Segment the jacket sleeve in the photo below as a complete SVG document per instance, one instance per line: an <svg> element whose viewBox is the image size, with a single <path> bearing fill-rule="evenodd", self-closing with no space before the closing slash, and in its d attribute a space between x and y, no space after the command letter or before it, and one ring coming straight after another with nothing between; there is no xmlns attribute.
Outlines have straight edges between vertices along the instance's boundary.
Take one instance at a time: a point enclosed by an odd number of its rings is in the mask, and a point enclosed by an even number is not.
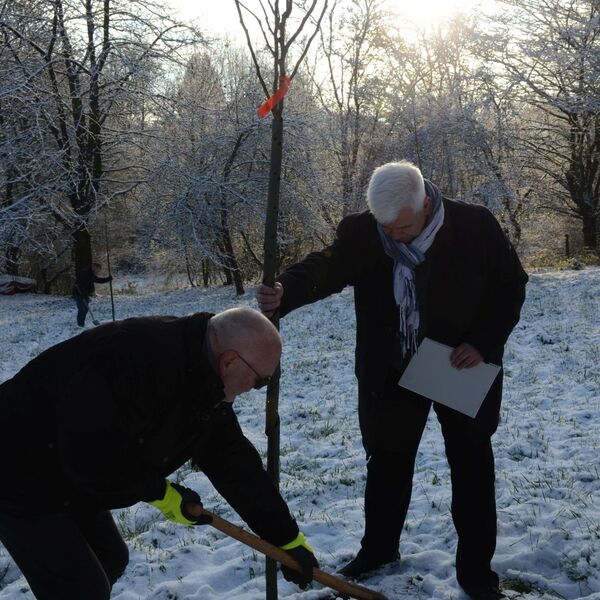
<svg viewBox="0 0 600 600"><path fill-rule="evenodd" d="M99 283L107 283L111 281L112 279L112 277L111 276L103 277L99 277L94 275L94 282Z"/></svg>
<svg viewBox="0 0 600 600"><path fill-rule="evenodd" d="M151 501L160 498L164 493L165 480L152 465L144 461L132 451L130 440L122 423L113 396L113 390L104 376L92 367L82 370L67 382L63 393L57 404L57 441L62 471L70 488L66 493L72 493L75 498L81 498L96 506L110 508L130 505L140 501Z"/></svg>
<svg viewBox="0 0 600 600"><path fill-rule="evenodd" d="M336 236L332 244L320 251L311 253L303 260L290 267L276 279L282 284L284 291L281 307L281 317L295 309L322 299L332 294L337 293L353 282L356 265L356 245L361 241L354 236L351 222L346 218L341 221L337 228Z"/></svg>
<svg viewBox="0 0 600 600"><path fill-rule="evenodd" d="M482 219L480 231L484 256L484 266L486 278L486 292L477 312L472 329L465 341L480 351L484 359L501 350L520 317L520 311L525 299L525 289L528 278L513 247L490 210L482 208L480 212Z"/></svg>
<svg viewBox="0 0 600 600"><path fill-rule="evenodd" d="M90 295L93 289L93 274L90 269L82 269L77 272L74 287L77 293L85 297Z"/></svg>
<svg viewBox="0 0 600 600"><path fill-rule="evenodd" d="M278 546L288 543L296 537L299 530L285 502L277 490L264 468L259 454L251 443L243 434L233 410L229 408L225 416L193 458L194 464L202 470L210 480L214 487L258 536Z"/></svg>

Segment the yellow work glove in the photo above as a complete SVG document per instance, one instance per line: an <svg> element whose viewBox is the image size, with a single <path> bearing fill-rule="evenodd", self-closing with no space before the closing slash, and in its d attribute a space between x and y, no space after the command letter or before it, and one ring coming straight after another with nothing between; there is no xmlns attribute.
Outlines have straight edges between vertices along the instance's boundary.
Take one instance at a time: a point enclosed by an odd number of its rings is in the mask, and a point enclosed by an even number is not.
<svg viewBox="0 0 600 600"><path fill-rule="evenodd" d="M300 564L303 573L301 573L282 564L281 569L283 575L286 580L296 583L304 590L313 579L313 567L318 567L319 565L314 555L314 551L307 541L303 533L299 532L298 536L293 540L280 548L285 551Z"/></svg>
<svg viewBox="0 0 600 600"><path fill-rule="evenodd" d="M176 483L172 483L167 480L164 498L150 502L149 504L159 509L165 517L174 522L186 525L198 525L212 523L212 517L208 515L202 514L198 516L191 515L186 509L186 504L191 502L202 507L201 499L197 493Z"/></svg>

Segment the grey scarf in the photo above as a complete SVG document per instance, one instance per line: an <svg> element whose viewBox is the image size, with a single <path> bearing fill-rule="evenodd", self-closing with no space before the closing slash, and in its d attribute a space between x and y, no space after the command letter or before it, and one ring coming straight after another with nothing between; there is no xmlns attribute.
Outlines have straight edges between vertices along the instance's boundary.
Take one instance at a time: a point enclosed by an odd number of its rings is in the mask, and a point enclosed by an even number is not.
<svg viewBox="0 0 600 600"><path fill-rule="evenodd" d="M444 208L440 191L431 181L425 180L425 191L432 201L432 213L431 218L422 231L410 244L395 241L384 232L382 226L378 223L378 231L385 251L394 261L393 281L394 285L394 295L399 311L399 315L402 358L415 352L417 347L417 336L420 322L419 309L417 303L414 272L415 268L425 260L425 254L432 244L438 231L444 222Z"/></svg>

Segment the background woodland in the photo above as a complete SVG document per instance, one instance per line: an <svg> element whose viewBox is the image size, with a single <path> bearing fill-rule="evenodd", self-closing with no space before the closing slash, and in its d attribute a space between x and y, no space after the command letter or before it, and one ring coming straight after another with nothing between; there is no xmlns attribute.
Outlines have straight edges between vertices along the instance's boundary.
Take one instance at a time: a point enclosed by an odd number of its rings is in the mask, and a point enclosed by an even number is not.
<svg viewBox="0 0 600 600"><path fill-rule="evenodd" d="M266 97L247 46L177 20L169 6L150 0L9 0L0 3L0 272L36 278L39 292L69 293L75 269L106 258L107 247L117 274L183 274L190 286L233 284L238 294L261 277L272 118L258 119L256 110ZM597 261L600 250L600 6L597 0L501 0L490 14L459 14L442 25L410 24L395 17L383 0L313 0L325 10L319 26L311 15L298 39L317 29L309 51L301 60L285 102L285 128L278 226L278 258L281 268L333 239L337 222L345 214L365 208L365 188L375 166L401 158L411 160L450 197L486 205L494 212L529 267L561 264L573 267ZM267 76L273 69L267 49L257 43L255 60ZM293 1L300 23L309 1ZM268 31L260 9L252 15Z"/></svg>

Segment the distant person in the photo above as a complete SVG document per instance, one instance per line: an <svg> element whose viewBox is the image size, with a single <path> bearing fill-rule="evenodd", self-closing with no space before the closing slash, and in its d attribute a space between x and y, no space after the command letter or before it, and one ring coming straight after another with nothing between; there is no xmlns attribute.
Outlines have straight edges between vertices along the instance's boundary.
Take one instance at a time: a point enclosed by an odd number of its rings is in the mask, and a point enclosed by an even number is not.
<svg viewBox="0 0 600 600"><path fill-rule="evenodd" d="M353 285L357 324L356 363L359 421L367 459L367 478L365 494L365 530L358 555L339 572L356 579L380 566L399 559L399 543L411 497L413 473L417 452L432 401L396 385L421 340L426 336L454 348L450 360L456 369L471 368L485 361L501 365L504 345L519 318L528 279L514 250L492 213L483 207L443 198L437 186L424 179L418 167L404 161L383 165L374 171L367 190L368 211L349 215L340 221L333 244L285 270L273 288L261 284L256 292L260 309L269 316L278 308L282 315ZM491 438L499 423L502 383L502 375L497 376L475 419L434 402L432 406L441 425L452 481L452 514L458 537L456 564L458 582L473 600L495 600L503 597L497 575L490 567L496 544L495 474Z"/></svg>
<svg viewBox="0 0 600 600"><path fill-rule="evenodd" d="M191 459L257 535L289 552L303 567L303 574L282 566L284 577L305 587L312 579L313 566L318 566L312 550L264 468L258 452L243 434L232 407L235 396L267 384L281 357L281 340L275 327L256 310L238 307L215 315L200 313L186 317L146 317L129 319L96 327L46 350L0 387L0 475L4 484L0 496L0 539L21 570L38 600L105 600L128 563L128 550L109 511L144 501L158 508L168 519L186 525L206 524L212 518L192 515L189 503L202 505L197 493L165 478Z"/></svg>
<svg viewBox="0 0 600 600"><path fill-rule="evenodd" d="M94 283L107 283L113 280L112 276L104 277L98 276L103 266L99 263L95 262L89 267L81 269L77 271L74 285L72 295L77 305L77 325L82 328L85 324L85 320L89 309L90 298L95 290Z"/></svg>

